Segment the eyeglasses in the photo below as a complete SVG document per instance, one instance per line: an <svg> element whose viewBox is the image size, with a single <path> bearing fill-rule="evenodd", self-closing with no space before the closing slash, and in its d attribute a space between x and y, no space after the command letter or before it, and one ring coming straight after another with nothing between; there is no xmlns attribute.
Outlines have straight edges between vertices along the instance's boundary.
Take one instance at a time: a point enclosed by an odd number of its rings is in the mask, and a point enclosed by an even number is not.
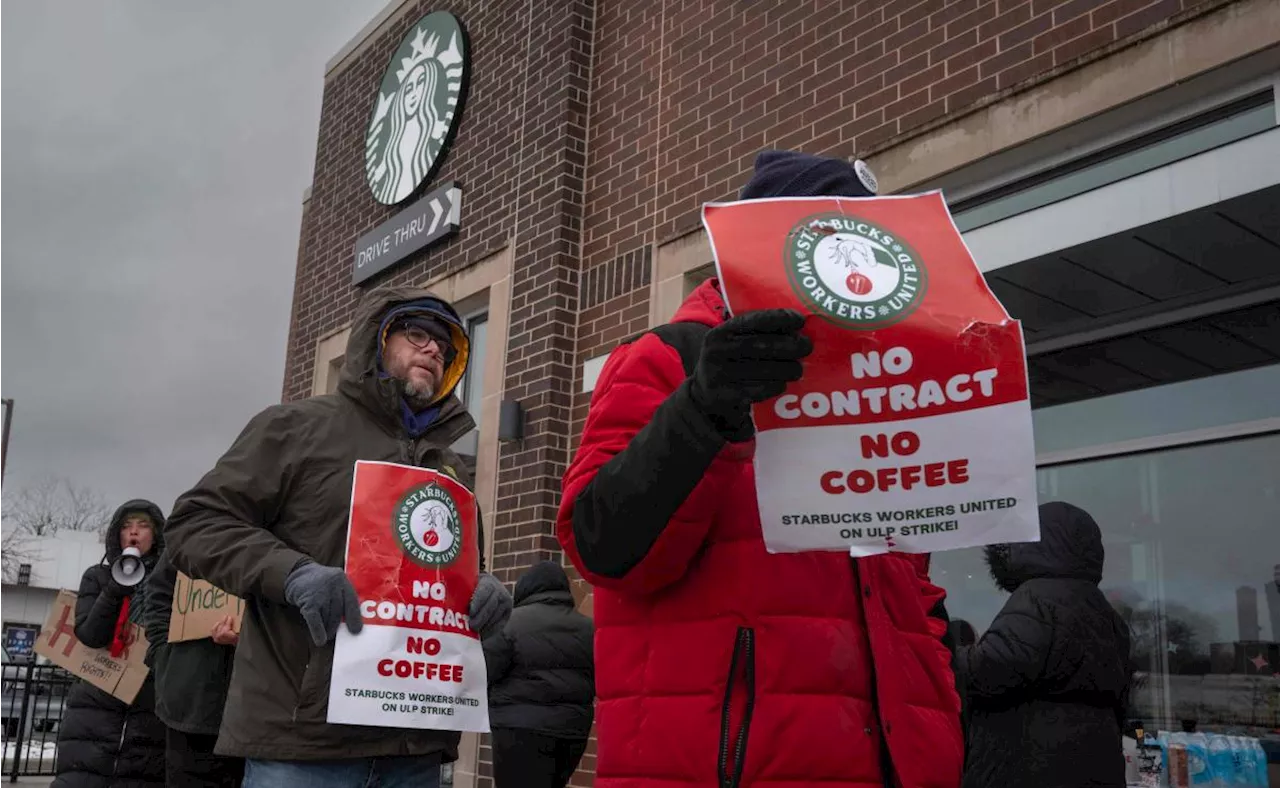
<svg viewBox="0 0 1280 788"><path fill-rule="evenodd" d="M415 324L402 324L392 333L403 333L404 337L410 344L419 349L427 349L430 344L434 343L438 351L447 359L451 359L455 352L452 343L439 337L420 326Z"/></svg>

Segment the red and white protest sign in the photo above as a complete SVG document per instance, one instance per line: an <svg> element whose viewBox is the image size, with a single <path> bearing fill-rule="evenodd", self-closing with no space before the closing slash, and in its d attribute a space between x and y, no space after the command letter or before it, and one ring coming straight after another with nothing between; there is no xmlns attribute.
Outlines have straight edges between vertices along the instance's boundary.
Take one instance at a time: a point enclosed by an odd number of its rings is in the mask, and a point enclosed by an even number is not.
<svg viewBox="0 0 1280 788"><path fill-rule="evenodd" d="M355 468L345 568L360 599L364 628L357 636L341 628L335 646L328 712L328 722L372 726L484 732L489 731L486 666L479 636L469 628L468 607L478 582L479 562L476 501L468 488L443 472L389 463L358 461Z"/></svg>
<svg viewBox="0 0 1280 788"><path fill-rule="evenodd" d="M733 314L768 308L794 308L809 315L804 332L815 344L801 378L781 396L754 406L756 485L765 543L770 551L849 550L854 557L890 551L924 552L1038 538L1034 453L1023 334L988 288L953 223L940 192L916 196L871 198L785 198L707 205L703 217L715 254L722 290Z"/></svg>

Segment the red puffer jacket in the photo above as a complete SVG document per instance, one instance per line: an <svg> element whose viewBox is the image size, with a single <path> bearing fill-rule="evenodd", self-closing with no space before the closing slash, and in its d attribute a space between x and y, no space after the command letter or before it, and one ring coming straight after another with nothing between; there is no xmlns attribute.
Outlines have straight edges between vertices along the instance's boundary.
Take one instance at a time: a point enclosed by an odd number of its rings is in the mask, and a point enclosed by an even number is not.
<svg viewBox="0 0 1280 788"><path fill-rule="evenodd" d="M762 538L752 464L754 442L726 443L689 401L680 353L658 335L648 334L612 353L595 390L580 448L565 476L557 535L576 566L595 587L598 724L597 786L601 788L758 787L958 788L963 756L959 709L945 636L944 592L927 580L928 556L896 554L853 560L843 553L767 554ZM697 288L674 319L712 326L724 321L725 305L713 280Z"/></svg>

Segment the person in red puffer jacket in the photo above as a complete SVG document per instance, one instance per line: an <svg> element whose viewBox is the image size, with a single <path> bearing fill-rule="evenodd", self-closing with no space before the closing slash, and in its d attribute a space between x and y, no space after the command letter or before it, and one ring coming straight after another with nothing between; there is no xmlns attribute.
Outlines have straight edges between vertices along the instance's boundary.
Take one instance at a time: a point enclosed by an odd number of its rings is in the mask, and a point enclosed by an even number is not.
<svg viewBox="0 0 1280 788"><path fill-rule="evenodd" d="M770 554L765 550L756 498L750 404L774 397L802 374L800 359L812 351L799 312L769 309L729 317L716 279L699 285L669 323L615 349L597 382L579 449L566 473L557 525L559 540L579 571L595 588L598 788L754 787L783 788L957 788L961 781L963 748L943 592L928 579L928 556L896 553L856 560L837 552ZM760 155L743 199L778 196L870 196L875 183L861 163L769 150Z"/></svg>

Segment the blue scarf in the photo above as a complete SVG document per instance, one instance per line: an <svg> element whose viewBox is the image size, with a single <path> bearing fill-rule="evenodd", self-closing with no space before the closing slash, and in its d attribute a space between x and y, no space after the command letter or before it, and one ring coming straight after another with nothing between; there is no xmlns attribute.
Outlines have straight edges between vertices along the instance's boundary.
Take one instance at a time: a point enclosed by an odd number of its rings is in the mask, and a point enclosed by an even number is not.
<svg viewBox="0 0 1280 788"><path fill-rule="evenodd" d="M402 397L401 402L401 418L407 433L412 438L417 438L424 434L437 419L442 409L440 404L415 413Z"/></svg>

